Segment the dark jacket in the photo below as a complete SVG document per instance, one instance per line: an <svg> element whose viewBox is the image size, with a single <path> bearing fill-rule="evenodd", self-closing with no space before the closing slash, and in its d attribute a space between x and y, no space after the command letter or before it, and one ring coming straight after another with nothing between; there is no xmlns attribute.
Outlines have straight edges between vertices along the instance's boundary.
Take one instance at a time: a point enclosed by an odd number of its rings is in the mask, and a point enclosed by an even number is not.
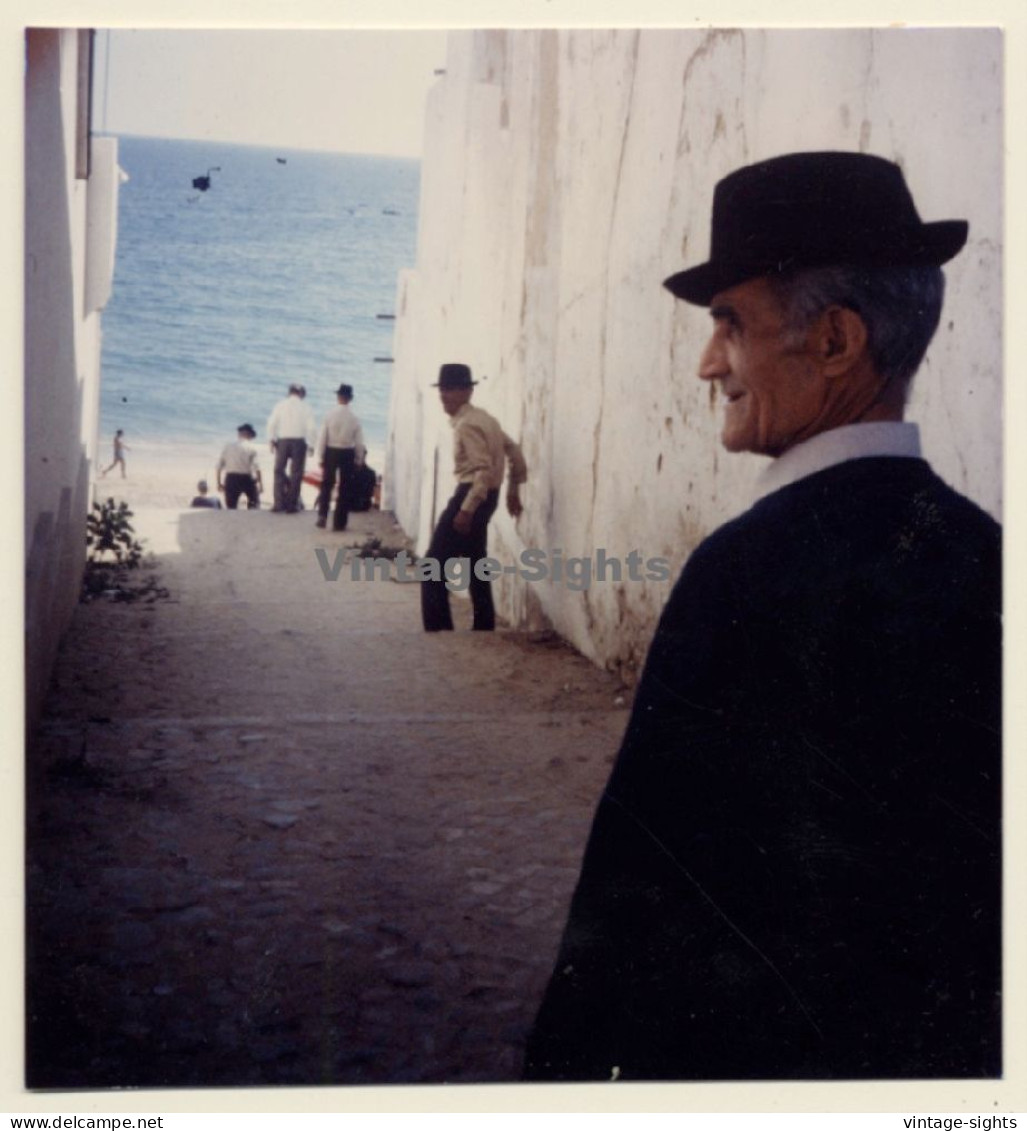
<svg viewBox="0 0 1027 1131"><path fill-rule="evenodd" d="M990 517L946 486L921 459L869 458L847 462L780 489L713 534L693 553L667 604L652 644L621 750L597 811L562 944L527 1050L525 1077L532 1080L994 1077L1000 1073L1001 531Z"/></svg>

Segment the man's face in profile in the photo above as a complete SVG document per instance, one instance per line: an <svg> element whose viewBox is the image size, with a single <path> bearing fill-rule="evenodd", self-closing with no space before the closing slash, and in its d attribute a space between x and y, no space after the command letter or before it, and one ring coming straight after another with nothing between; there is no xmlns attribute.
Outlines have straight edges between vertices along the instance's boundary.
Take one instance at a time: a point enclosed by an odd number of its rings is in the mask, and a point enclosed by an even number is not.
<svg viewBox="0 0 1027 1131"><path fill-rule="evenodd" d="M709 307L715 326L700 361L699 378L716 382L726 402L721 442L731 452L745 451L774 456L823 429L828 389L811 343L812 335L788 333L779 301L765 278L745 281L714 296Z"/></svg>

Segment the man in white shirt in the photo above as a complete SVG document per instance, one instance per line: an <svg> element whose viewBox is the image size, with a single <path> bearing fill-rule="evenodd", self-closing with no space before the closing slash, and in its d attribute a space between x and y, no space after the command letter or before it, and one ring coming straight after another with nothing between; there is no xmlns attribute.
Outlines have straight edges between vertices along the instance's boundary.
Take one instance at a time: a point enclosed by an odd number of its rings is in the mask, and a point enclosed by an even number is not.
<svg viewBox="0 0 1027 1131"><path fill-rule="evenodd" d="M257 453L251 441L257 436L251 424L245 423L237 428L238 440L225 446L217 462L217 489L225 494L225 504L228 509L237 509L239 497L245 493L248 503L248 509L258 509L260 505L259 493L262 489L261 473L258 465Z"/></svg>
<svg viewBox="0 0 1027 1131"><path fill-rule="evenodd" d="M527 477L526 463L518 445L504 433L495 417L470 403L475 384L470 367L459 362L442 365L437 385L444 412L449 416L454 435L454 472L458 481L455 492L437 522L426 557L437 562L442 571L448 559L467 559L470 566L469 591L473 612L473 631L493 631L495 618L490 581L474 572L476 563L487 556L487 526L497 507L505 470L509 464L509 477L506 502L508 511L515 519L523 512L518 490ZM453 630L447 583L440 571L440 578L421 582L422 623L425 631Z"/></svg>
<svg viewBox="0 0 1027 1131"><path fill-rule="evenodd" d="M325 528L335 480L339 480L333 519L333 531L340 532L346 529L351 501L354 469L363 465L366 451L360 421L349 406L353 398L353 387L342 383L337 390L337 406L328 412L321 427L316 446L316 457L322 470L322 481L317 504L318 517L315 526Z"/></svg>
<svg viewBox="0 0 1027 1131"><path fill-rule="evenodd" d="M532 1080L973 1078L1001 1075L1001 530L993 519L942 482L920 455L916 427L903 421L907 390L939 322L944 286L941 266L961 250L969 227L962 221L921 222L897 164L857 153L798 153L747 166L724 178L715 189L710 261L665 280L672 295L710 310L714 326L698 372L724 396L723 446L773 457L758 503L695 548L660 618L618 758L597 811L559 955L529 1043L524 1074Z"/></svg>
<svg viewBox="0 0 1027 1131"><path fill-rule="evenodd" d="M316 428L315 418L309 405L305 403L303 386L291 384L286 398L276 404L268 420L267 427L270 448L275 457L274 472L274 500L273 511L279 513L296 513L299 509L300 492L307 454L313 452Z"/></svg>

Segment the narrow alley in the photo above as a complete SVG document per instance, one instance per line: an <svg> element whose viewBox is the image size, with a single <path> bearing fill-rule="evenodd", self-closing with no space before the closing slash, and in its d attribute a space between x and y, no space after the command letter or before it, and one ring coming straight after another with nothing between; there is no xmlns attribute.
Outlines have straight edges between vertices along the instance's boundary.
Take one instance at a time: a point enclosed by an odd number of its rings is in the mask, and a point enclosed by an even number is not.
<svg viewBox="0 0 1027 1131"><path fill-rule="evenodd" d="M417 584L325 578L314 550L358 546L393 527L388 514L356 514L346 535L324 535L306 515L140 509L135 522L157 564L137 574L168 592L125 602L100 599L79 606L64 644L28 763L27 994L29 1087L49 1089L345 1084L507 1082L518 1078L523 1042L548 975L594 807L626 722L629 691L555 639L470 633L468 603L457 599L458 632L428 636L420 630Z"/></svg>

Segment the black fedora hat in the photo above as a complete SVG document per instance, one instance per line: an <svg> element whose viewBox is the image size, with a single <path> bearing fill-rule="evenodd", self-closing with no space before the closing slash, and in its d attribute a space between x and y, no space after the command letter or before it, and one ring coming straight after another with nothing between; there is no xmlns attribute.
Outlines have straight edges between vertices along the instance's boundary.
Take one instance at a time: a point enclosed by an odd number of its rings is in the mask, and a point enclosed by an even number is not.
<svg viewBox="0 0 1027 1131"><path fill-rule="evenodd" d="M963 220L921 221L899 166L880 157L848 152L808 152L785 155L741 168L718 182L713 195L710 261L668 277L663 284L677 297L698 305L708 305L714 294L752 278L778 274L801 268L837 265L873 267L941 265L958 253L966 241L969 225Z"/></svg>
<svg viewBox="0 0 1027 1131"><path fill-rule="evenodd" d="M237 427L237 432L242 433L247 433L250 438L255 438L256 432L251 424L247 423L244 423Z"/></svg>
<svg viewBox="0 0 1027 1131"><path fill-rule="evenodd" d="M353 399L353 388L351 385L343 383L338 386L337 391L337 396L344 396L350 399Z"/></svg>
<svg viewBox="0 0 1027 1131"><path fill-rule="evenodd" d="M478 383L472 379L472 371L467 365L460 363L445 363L440 368L438 381L431 387L438 387L442 389L459 389L470 388Z"/></svg>

